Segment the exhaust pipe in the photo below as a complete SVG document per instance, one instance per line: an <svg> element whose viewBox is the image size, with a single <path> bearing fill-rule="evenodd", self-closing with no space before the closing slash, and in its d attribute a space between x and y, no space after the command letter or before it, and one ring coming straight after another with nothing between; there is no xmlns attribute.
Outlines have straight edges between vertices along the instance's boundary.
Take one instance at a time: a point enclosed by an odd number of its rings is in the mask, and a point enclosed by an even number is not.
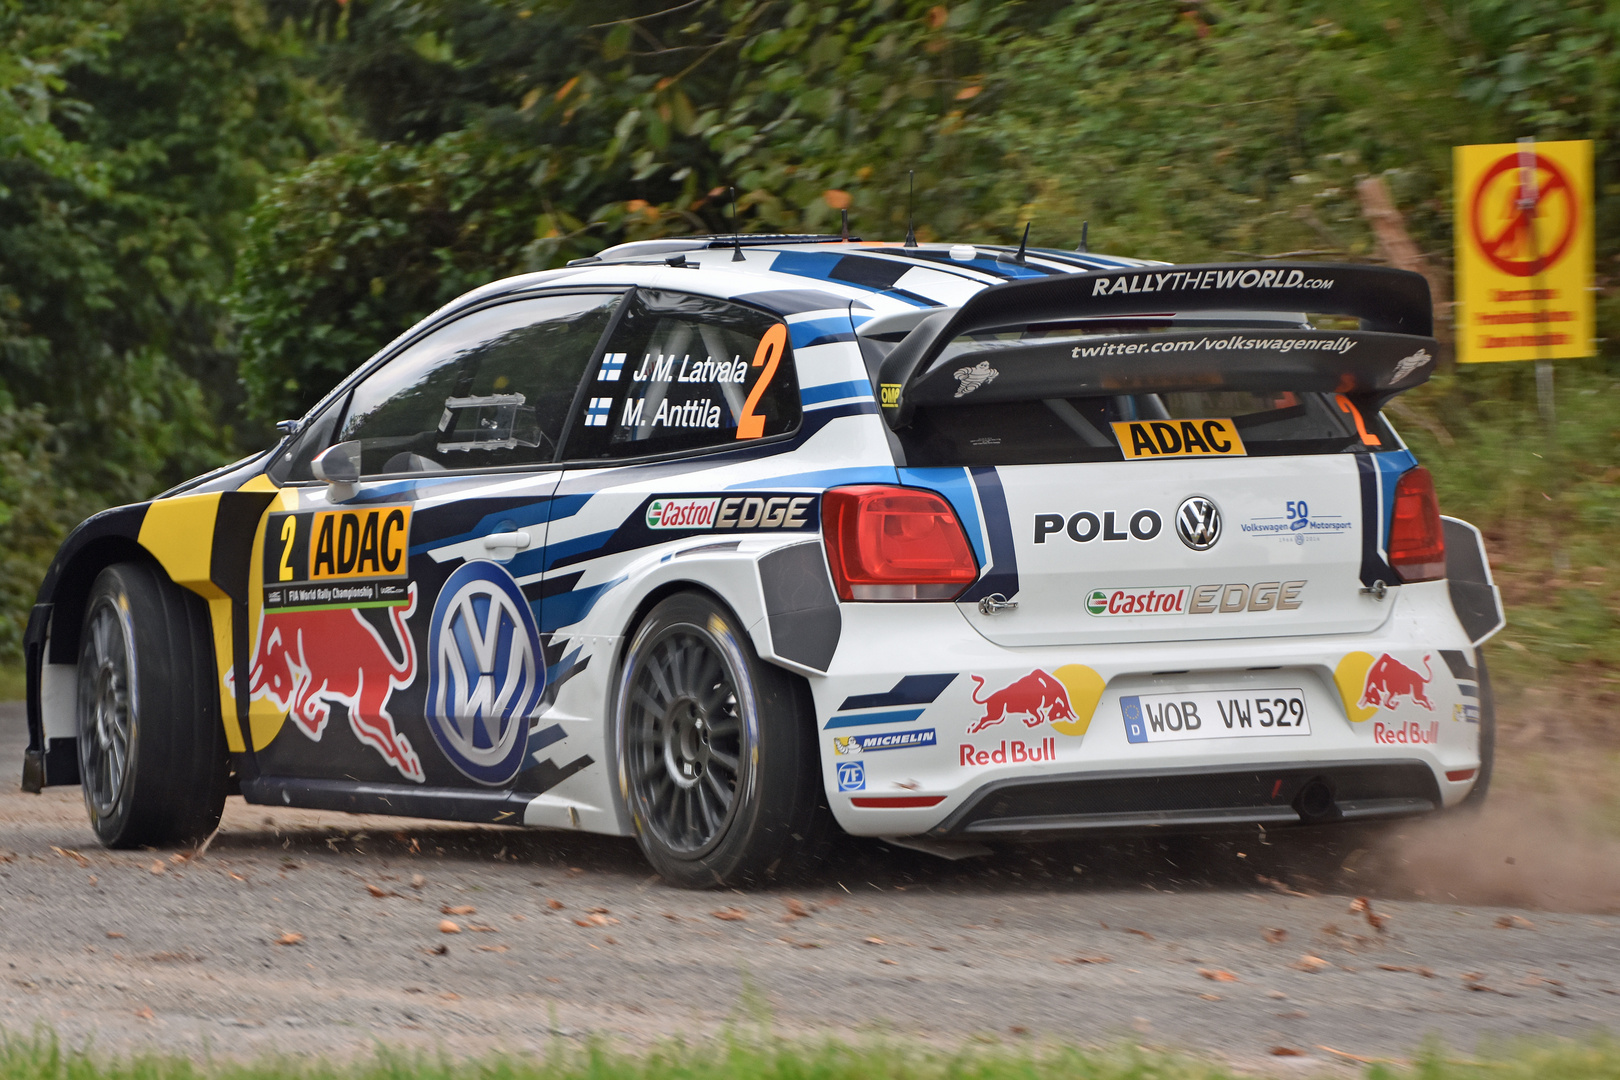
<svg viewBox="0 0 1620 1080"><path fill-rule="evenodd" d="M1328 777L1318 776L1310 779L1301 787L1292 804L1303 823L1312 824L1340 819L1342 815L1336 803L1334 789Z"/></svg>

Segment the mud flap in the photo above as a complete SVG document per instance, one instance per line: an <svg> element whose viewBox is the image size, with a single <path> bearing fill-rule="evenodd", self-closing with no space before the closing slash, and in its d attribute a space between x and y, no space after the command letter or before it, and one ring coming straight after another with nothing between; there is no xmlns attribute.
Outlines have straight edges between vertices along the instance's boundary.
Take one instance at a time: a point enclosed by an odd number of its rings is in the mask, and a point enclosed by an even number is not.
<svg viewBox="0 0 1620 1080"><path fill-rule="evenodd" d="M1442 516L1448 585L1453 608L1471 643L1477 647L1505 626L1505 619L1499 591L1492 578L1482 536L1476 527L1459 519Z"/></svg>

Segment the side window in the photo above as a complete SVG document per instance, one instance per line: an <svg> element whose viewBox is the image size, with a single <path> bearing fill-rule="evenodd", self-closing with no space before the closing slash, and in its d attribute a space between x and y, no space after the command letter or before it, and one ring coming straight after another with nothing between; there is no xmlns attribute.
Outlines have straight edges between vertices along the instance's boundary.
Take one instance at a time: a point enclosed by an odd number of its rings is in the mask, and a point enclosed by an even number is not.
<svg viewBox="0 0 1620 1080"><path fill-rule="evenodd" d="M362 476L545 463L552 461L581 378L621 296L566 294L513 301L473 312L431 332L361 382L353 391L346 417L334 441L360 441Z"/></svg>
<svg viewBox="0 0 1620 1080"><path fill-rule="evenodd" d="M670 292L641 290L606 346L604 358L586 392L586 408L572 432L566 454L571 459L620 458L726 446L792 431L800 424L801 406L786 323L763 312L718 300Z"/></svg>

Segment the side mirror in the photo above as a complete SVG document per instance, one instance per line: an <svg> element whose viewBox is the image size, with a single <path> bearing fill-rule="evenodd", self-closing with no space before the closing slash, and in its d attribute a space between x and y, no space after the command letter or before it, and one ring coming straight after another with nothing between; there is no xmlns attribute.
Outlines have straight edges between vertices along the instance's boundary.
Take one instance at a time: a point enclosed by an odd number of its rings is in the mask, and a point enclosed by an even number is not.
<svg viewBox="0 0 1620 1080"><path fill-rule="evenodd" d="M358 493L357 483L360 478L361 446L360 441L348 441L333 445L320 453L311 462L312 471L316 478L328 483L328 500L335 503L348 501Z"/></svg>

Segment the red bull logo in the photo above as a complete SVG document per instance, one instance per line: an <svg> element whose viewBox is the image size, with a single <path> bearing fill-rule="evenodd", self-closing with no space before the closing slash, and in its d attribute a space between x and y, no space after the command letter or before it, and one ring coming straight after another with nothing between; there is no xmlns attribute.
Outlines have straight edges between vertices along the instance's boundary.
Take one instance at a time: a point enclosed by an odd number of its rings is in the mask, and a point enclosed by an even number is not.
<svg viewBox="0 0 1620 1080"><path fill-rule="evenodd" d="M1438 721L1431 721L1426 726L1417 721L1409 721L1404 724L1394 725L1387 725L1382 722L1374 722L1374 742L1387 745L1437 745L1440 740L1440 725Z"/></svg>
<svg viewBox="0 0 1620 1080"><path fill-rule="evenodd" d="M1422 674L1385 653L1368 670L1359 704L1363 708L1370 706L1395 709L1398 698L1406 697L1429 712L1435 707L1425 694L1425 688L1432 678L1428 654L1423 659L1427 674Z"/></svg>
<svg viewBox="0 0 1620 1080"><path fill-rule="evenodd" d="M977 675L969 675L976 685L972 693L973 702L985 707L984 715L968 727L967 734L971 735L1003 722L1008 716L1020 716L1027 727L1033 728L1049 722L1072 722L1078 719L1073 709L1065 686L1053 676L1042 670L1036 670L984 698L978 696L986 681Z"/></svg>
<svg viewBox="0 0 1620 1080"><path fill-rule="evenodd" d="M425 779L420 760L407 738L396 731L386 703L394 690L409 687L416 673L416 654L406 622L416 607L417 591L414 583L409 585L407 604L387 609L395 641L389 644L355 608L337 607L311 610L269 611L263 613L250 675L250 698L266 698L285 712L311 740L319 740L328 721L333 700L346 705L352 731L362 743L375 749L407 779L420 783Z"/></svg>

